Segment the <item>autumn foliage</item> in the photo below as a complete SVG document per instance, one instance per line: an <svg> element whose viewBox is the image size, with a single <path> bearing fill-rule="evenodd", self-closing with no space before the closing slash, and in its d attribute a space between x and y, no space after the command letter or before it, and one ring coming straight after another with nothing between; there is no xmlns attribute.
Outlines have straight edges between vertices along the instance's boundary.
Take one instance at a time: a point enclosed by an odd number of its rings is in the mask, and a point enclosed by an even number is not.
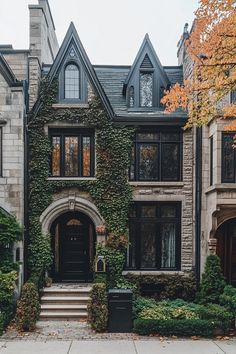
<svg viewBox="0 0 236 354"><path fill-rule="evenodd" d="M186 55L191 59L192 65L191 75L185 80L183 85L175 84L166 94L162 100L166 107L166 112L172 112L179 108L188 110L189 118L187 127L194 125L200 126L205 124L214 116L218 115L227 118L236 118L236 105L229 102L221 104L225 96L230 94L231 91L236 90L236 0L200 0L198 9L195 14L196 16L191 32L185 43ZM233 119L227 129L236 130L236 119Z"/></svg>

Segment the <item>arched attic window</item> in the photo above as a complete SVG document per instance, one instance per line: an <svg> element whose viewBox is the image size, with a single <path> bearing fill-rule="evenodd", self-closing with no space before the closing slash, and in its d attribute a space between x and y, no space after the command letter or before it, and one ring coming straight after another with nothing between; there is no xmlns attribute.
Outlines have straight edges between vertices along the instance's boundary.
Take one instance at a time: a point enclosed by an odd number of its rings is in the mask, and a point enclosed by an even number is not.
<svg viewBox="0 0 236 354"><path fill-rule="evenodd" d="M67 65L65 69L65 99L79 99L80 97L80 72L78 67L74 64L71 63Z"/></svg>
<svg viewBox="0 0 236 354"><path fill-rule="evenodd" d="M153 73L154 69L152 64L148 55L146 54L140 67L140 76L139 80L140 92L140 106L143 107L152 107L153 105Z"/></svg>

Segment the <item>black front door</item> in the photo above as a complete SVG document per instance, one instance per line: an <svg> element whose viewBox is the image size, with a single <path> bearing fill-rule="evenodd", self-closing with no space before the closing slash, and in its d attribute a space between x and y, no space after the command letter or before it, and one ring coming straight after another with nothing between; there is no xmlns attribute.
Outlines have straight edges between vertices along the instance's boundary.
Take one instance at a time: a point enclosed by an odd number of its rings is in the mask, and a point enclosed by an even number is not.
<svg viewBox="0 0 236 354"><path fill-rule="evenodd" d="M61 236L60 253L60 258L61 262L60 267L61 279L70 281L77 280L79 281L86 280L88 275L88 224L74 225L66 225L62 229Z"/></svg>
<svg viewBox="0 0 236 354"><path fill-rule="evenodd" d="M82 213L78 212L69 212L56 219L51 229L52 237L52 248L54 251L54 262L51 273L53 280L58 281L86 282L91 281L93 273L92 270L92 266L95 252L94 231L94 226L90 219Z"/></svg>

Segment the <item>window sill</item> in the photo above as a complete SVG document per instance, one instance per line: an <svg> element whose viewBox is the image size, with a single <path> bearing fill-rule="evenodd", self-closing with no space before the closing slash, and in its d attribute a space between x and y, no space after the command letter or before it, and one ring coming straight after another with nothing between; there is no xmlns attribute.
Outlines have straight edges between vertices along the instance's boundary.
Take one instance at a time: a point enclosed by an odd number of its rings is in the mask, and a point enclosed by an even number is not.
<svg viewBox="0 0 236 354"><path fill-rule="evenodd" d="M182 187L184 186L184 182L164 182L158 181L160 182L150 181L129 181L129 183L130 185L136 187L141 186L145 186L152 187L150 186L159 187L169 187L167 186L174 187Z"/></svg>
<svg viewBox="0 0 236 354"><path fill-rule="evenodd" d="M85 103L59 103L57 104L53 104L52 107L56 109L60 109L71 108L73 109L74 107L75 109L82 108L89 108L89 104Z"/></svg>
<svg viewBox="0 0 236 354"><path fill-rule="evenodd" d="M46 179L49 181L95 181L96 179L96 177L50 177Z"/></svg>
<svg viewBox="0 0 236 354"><path fill-rule="evenodd" d="M209 194L213 192L225 191L229 191L232 190L236 191L236 183L222 183L220 184L216 184L209 187L207 189L205 192L205 194Z"/></svg>
<svg viewBox="0 0 236 354"><path fill-rule="evenodd" d="M150 271L144 270L126 270L122 272L122 275L132 274L137 275L153 275L170 274L178 274L183 275L186 273L180 270L148 270Z"/></svg>

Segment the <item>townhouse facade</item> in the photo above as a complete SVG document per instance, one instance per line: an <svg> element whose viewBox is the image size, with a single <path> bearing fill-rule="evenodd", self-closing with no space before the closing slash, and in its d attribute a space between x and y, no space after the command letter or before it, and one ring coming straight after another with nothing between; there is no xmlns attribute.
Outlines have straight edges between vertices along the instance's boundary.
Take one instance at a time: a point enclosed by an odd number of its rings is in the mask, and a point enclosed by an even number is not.
<svg viewBox="0 0 236 354"><path fill-rule="evenodd" d="M107 234L103 231L108 225L106 204L117 219L125 217L120 209L114 212L110 197L113 193L121 202L124 194L124 210L126 201L122 186L103 185L107 171L100 168L111 158L111 170L123 148L117 142L115 154L109 147L111 142L104 136L107 147L102 144L103 134L107 134L107 127L115 129L114 136L122 138L128 129L133 130L128 169L124 168L126 181L132 192L127 225L129 241L126 260L125 271L141 274L184 273L194 271L199 278L207 255L212 252L220 256L227 281L235 286L236 276L235 198L235 152L232 148L233 135L223 131L225 122L213 118L207 126L200 129L183 130L188 114L180 110L170 114L165 114L161 99L165 90L177 82L181 84L191 71L191 63L185 52L184 43L188 35L186 26L179 44L179 66L162 66L148 35L146 35L131 66L115 65L92 65L86 53L73 23L71 23L60 49L57 42L53 20L48 1L40 0L38 5L30 5L30 50L16 51L9 47L0 46L0 74L1 96L2 169L0 203L1 208L15 215L21 224L25 225L25 242L20 247L20 260L27 269L29 243L36 244L31 235L33 227L44 235L50 235L53 260L50 274L54 281L72 281L85 282L93 280L94 264L97 243L106 243ZM43 153L42 158L35 148L37 141ZM117 180L122 182L123 174L117 171ZM44 91L40 93L40 82L44 82ZM47 167L44 174L42 162L43 157ZM102 188L103 194L98 196L98 184ZM37 172L40 177L37 187ZM10 160L17 157L17 163ZM31 221L37 219L37 226ZM49 149L43 150L48 143Z"/></svg>

